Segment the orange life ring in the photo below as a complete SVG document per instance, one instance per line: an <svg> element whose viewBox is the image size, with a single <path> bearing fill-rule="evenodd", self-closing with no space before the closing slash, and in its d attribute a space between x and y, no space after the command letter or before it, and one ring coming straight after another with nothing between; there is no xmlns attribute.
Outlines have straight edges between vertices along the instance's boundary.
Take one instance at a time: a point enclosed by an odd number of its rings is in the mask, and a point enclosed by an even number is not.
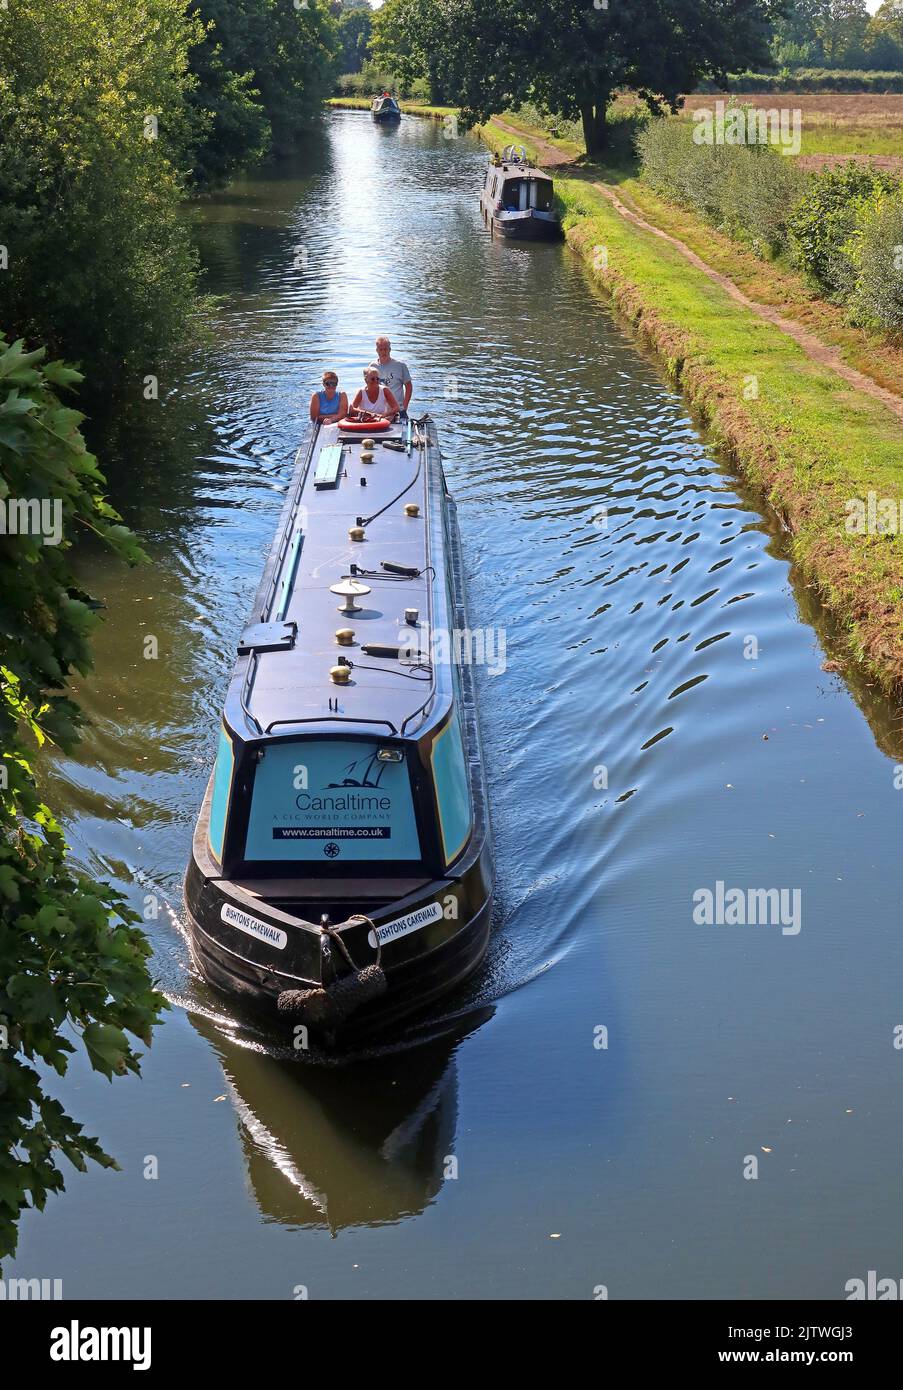
<svg viewBox="0 0 903 1390"><path fill-rule="evenodd" d="M356 432L363 432L367 433L383 431L390 428L390 422L386 420L373 420L368 422L351 420L348 416L338 422L339 429Z"/></svg>

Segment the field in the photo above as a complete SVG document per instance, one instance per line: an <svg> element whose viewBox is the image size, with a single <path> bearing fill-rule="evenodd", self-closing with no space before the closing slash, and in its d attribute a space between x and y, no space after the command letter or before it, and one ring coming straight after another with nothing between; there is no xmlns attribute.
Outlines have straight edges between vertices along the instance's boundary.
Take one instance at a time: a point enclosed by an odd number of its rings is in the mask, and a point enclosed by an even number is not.
<svg viewBox="0 0 903 1390"><path fill-rule="evenodd" d="M881 166L903 172L903 94L811 94L766 92L735 95L734 101L758 107L800 109L802 113L802 152L800 161L804 168L820 168L843 162L845 158L869 159ZM729 94L707 94L687 97L684 109L688 115L698 108L711 107L716 100L729 100Z"/></svg>

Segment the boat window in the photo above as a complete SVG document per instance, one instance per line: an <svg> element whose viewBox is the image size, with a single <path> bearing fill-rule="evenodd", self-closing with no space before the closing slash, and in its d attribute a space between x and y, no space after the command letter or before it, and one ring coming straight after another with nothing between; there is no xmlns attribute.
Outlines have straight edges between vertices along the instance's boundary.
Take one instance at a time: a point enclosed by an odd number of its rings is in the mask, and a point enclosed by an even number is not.
<svg viewBox="0 0 903 1390"><path fill-rule="evenodd" d="M221 727L217 756L215 765L208 832L208 840L211 851L219 862L222 862L223 847L233 776L234 756L232 743L224 727Z"/></svg>
<svg viewBox="0 0 903 1390"><path fill-rule="evenodd" d="M420 860L420 848L407 761L391 762L378 759L379 743L344 739L282 741L266 746L256 767L245 851L245 861L282 861L328 863Z"/></svg>
<svg viewBox="0 0 903 1390"><path fill-rule="evenodd" d="M433 744L431 759L437 799L442 845L446 865L452 862L463 850L471 834L472 816L467 771L457 711L451 717Z"/></svg>

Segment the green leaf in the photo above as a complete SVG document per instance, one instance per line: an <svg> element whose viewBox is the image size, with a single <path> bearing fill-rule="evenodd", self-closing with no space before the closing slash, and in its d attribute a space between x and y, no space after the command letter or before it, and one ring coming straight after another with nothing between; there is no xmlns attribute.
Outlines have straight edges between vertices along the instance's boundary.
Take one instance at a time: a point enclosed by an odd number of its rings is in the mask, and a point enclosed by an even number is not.
<svg viewBox="0 0 903 1390"><path fill-rule="evenodd" d="M125 1072L130 1051L128 1041L121 1029L112 1025L96 1023L91 1023L82 1032L82 1039L87 1050L93 1068L111 1078L114 1072L121 1074Z"/></svg>

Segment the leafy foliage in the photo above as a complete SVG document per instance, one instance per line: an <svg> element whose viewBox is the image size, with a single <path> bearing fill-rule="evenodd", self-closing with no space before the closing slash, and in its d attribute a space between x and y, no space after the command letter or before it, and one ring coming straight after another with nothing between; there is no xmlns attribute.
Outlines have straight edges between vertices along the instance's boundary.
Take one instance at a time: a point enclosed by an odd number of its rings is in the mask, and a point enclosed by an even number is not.
<svg viewBox="0 0 903 1390"><path fill-rule="evenodd" d="M581 117L587 151L594 155L607 144L606 111L614 91L623 85L636 89L653 109L676 108L682 93L692 90L706 74L725 81L729 69L767 60L768 20L779 11L779 0L623 0L599 9L583 0L498 0L490 7L481 0L388 0L374 21L373 58L430 80L434 99L459 103L465 123L484 119L531 100L570 119Z"/></svg>
<svg viewBox="0 0 903 1390"><path fill-rule="evenodd" d="M249 46L246 57L272 131L272 149L277 155L292 154L299 136L311 126L320 113L322 102L330 92L336 70L338 48L336 26L327 8L316 0L307 0L306 6L296 9L284 0L240 0L249 12Z"/></svg>
<svg viewBox="0 0 903 1390"><path fill-rule="evenodd" d="M881 329L889 336L896 339L903 338L903 196L888 196L879 192L862 211L858 225L847 245L847 251L855 271L855 281L850 300L851 314L854 321Z"/></svg>
<svg viewBox="0 0 903 1390"><path fill-rule="evenodd" d="M90 670L89 639L98 619L90 598L73 584L67 558L77 530L88 527L131 563L141 559L141 550L102 495L104 481L79 432L82 414L61 404L57 393L78 383L81 375L58 361L45 361L45 349L26 353L23 343L0 338L0 500L8 523L17 500L58 507L61 544L48 544L38 526L7 526L0 538L0 1257L15 1251L18 1214L28 1204L42 1210L48 1193L63 1189L62 1157L82 1172L88 1159L111 1167L116 1164L44 1088L38 1067L52 1068L62 1077L79 1040L95 1069L108 1076L139 1070L139 1057L126 1034L150 1043L150 1030L165 1002L152 986L147 964L150 949L133 913L110 886L92 881L72 865L60 826L38 791L30 761L33 748L49 741L68 751L77 739L81 713L64 691L70 673Z"/></svg>
<svg viewBox="0 0 903 1390"><path fill-rule="evenodd" d="M224 184L239 169L264 155L269 146L271 131L252 73L242 69L240 50L243 26L236 23L237 7L226 0L199 0L193 11L203 23L203 40L190 49L190 66L196 82L187 93L194 129L191 159L193 180L200 189Z"/></svg>
<svg viewBox="0 0 903 1390"><path fill-rule="evenodd" d="M791 92L800 93L870 93L885 94L903 91L903 71L859 70L837 70L821 68L800 68L792 71L785 69L778 73L743 72L731 75L726 88L736 93ZM696 89L701 92L725 90L724 84L703 80Z"/></svg>
<svg viewBox="0 0 903 1390"><path fill-rule="evenodd" d="M44 0L18 0L2 12L0 39L0 242L8 252L8 267L0 273L0 321L10 330L47 345L51 353L92 364L92 380L99 386L125 375L152 371L183 330L195 289L195 257L179 212L182 183L180 171L192 134L186 103L188 48L201 37L199 26L185 16L185 0L69 0L63 5L47 5Z"/></svg>
<svg viewBox="0 0 903 1390"><path fill-rule="evenodd" d="M822 295L847 306L852 322L879 330L893 338L903 336L903 189L890 173L852 162L839 169L808 176L768 146L695 144L688 121L674 119L651 121L637 138L644 179L659 193L681 205L691 207L724 232L750 244L757 253L768 258L783 256L804 271Z"/></svg>
<svg viewBox="0 0 903 1390"><path fill-rule="evenodd" d="M372 26L372 13L367 6L362 8L343 9L338 21L338 30L340 46L339 67L343 74L359 73L367 59Z"/></svg>
<svg viewBox="0 0 903 1390"><path fill-rule="evenodd" d="M848 298L854 288L856 273L848 251L848 245L867 207L876 197L893 191L897 180L883 171L851 162L841 168L827 171L812 180L806 193L794 209L789 220L791 254L823 293L841 300Z"/></svg>
<svg viewBox="0 0 903 1390"><path fill-rule="evenodd" d="M295 8L290 0L191 0L191 14L201 25L203 41L190 51L190 67L194 82L187 97L194 117L194 139L190 157L195 181L201 187L222 184L237 170L266 154L290 153L300 135L312 124L330 90L338 64L339 41L337 25L325 3L309 0Z"/></svg>
<svg viewBox="0 0 903 1390"><path fill-rule="evenodd" d="M723 145L694 143L690 124L683 120L658 120L649 123L637 140L644 177L655 190L679 203L694 208L720 229L749 243L760 254L771 259L786 247L789 213L808 187L808 180L791 159L785 158L768 145Z"/></svg>
<svg viewBox="0 0 903 1390"><path fill-rule="evenodd" d="M886 0L873 17L869 15L865 0L794 0L775 24L771 49L775 66L790 69L824 66L837 69L900 70L903 66L903 9L896 0Z"/></svg>

